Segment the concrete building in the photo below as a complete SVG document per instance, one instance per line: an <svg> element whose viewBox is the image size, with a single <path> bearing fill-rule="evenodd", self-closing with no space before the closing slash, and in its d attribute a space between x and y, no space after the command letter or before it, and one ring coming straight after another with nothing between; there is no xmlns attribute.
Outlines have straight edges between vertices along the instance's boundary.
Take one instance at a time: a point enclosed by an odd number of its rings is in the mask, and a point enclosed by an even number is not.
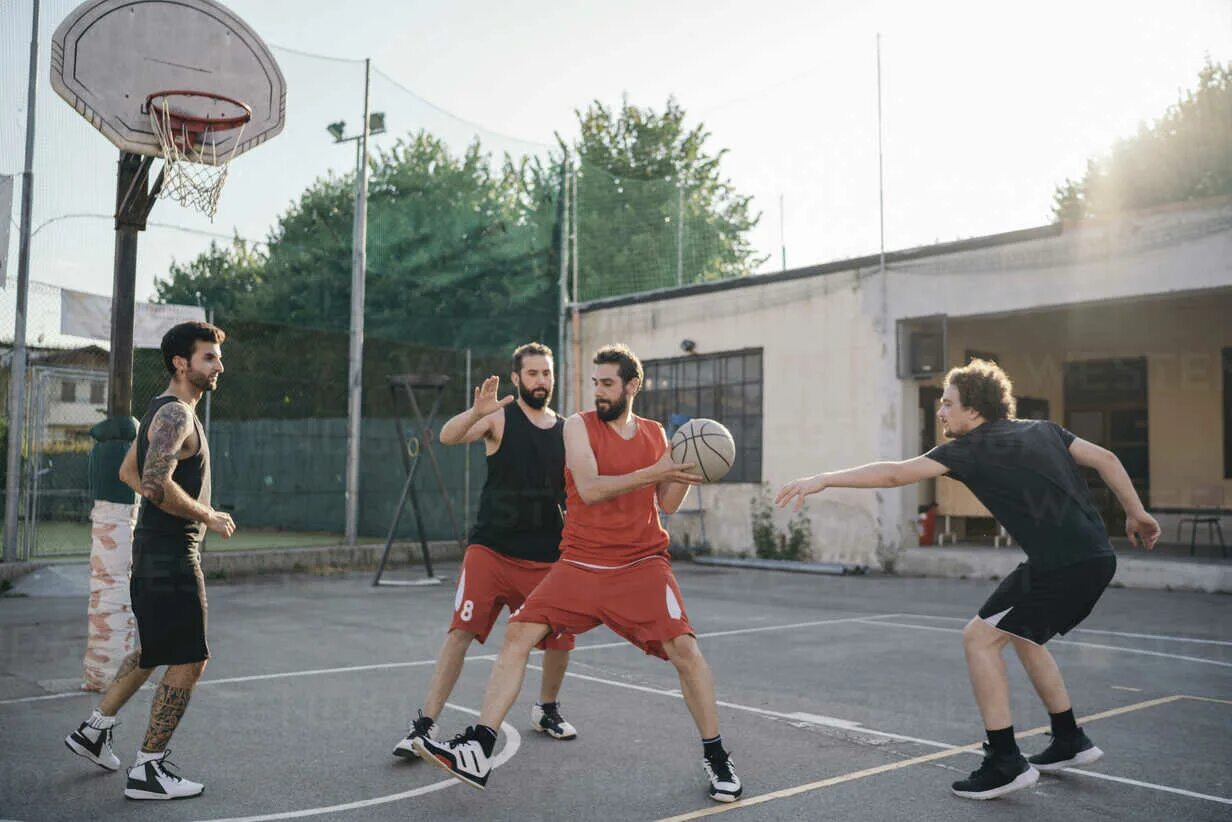
<svg viewBox="0 0 1232 822"><path fill-rule="evenodd" d="M996 359L1014 380L1022 417L1049 418L1118 453L1171 540L1180 515L1199 507L1232 507L1232 201L1223 199L1071 225L1049 226L886 254L884 273L876 256L751 277L700 284L582 304L568 352L564 407L590 407L589 356L602 343L625 341L647 362L647 381L638 411L668 423L672 415L715 417L730 427L741 450L730 481L702 488L702 512L668 517L674 537L697 543L702 534L718 554L752 551L750 504L764 482L774 487L794 477L873 461L902 459L926 451L938 438L933 415L944 371L977 355ZM945 477L933 483L888 491L830 490L809 502L813 558L887 566L916 541L917 506L936 500L955 537L991 543L997 528L963 486ZM1116 528L1115 503L1093 478L1093 489L1108 521Z"/></svg>

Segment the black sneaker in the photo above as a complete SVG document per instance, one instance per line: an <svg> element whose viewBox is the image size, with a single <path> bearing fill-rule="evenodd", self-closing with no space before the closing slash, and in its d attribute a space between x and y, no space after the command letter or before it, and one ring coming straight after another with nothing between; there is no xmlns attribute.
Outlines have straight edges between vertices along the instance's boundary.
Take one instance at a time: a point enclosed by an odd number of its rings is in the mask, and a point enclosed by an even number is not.
<svg viewBox="0 0 1232 822"><path fill-rule="evenodd" d="M542 704L536 703L532 709L532 729L537 732L543 733L555 739L562 740L571 740L577 738L577 731L570 723L563 719L559 711L559 703L550 703L551 707L545 709Z"/></svg>
<svg viewBox="0 0 1232 822"><path fill-rule="evenodd" d="M1090 764L1102 758L1103 752L1089 738L1081 728L1074 734L1063 736L1057 736L1050 734L1052 741L1044 751L1028 758L1028 762L1043 772L1055 772L1070 767Z"/></svg>
<svg viewBox="0 0 1232 822"><path fill-rule="evenodd" d="M484 789L491 770L491 758L485 753L473 727L468 727L465 731L442 743L428 737L418 737L413 740L414 748L423 759L433 762L459 780L475 788Z"/></svg>
<svg viewBox="0 0 1232 822"><path fill-rule="evenodd" d="M1039 773L1019 752L1012 755L995 754L986 742L984 745L985 757L980 767L965 779L952 783L952 792L959 797L982 800L992 799L1030 786L1038 781Z"/></svg>
<svg viewBox="0 0 1232 822"><path fill-rule="evenodd" d="M409 728L408 735L396 745L393 751L393 755L409 759L417 758L419 755L414 748L413 743L417 737L425 737L435 739L437 726L432 719L424 716L422 710L419 710L417 719L413 720Z"/></svg>
<svg viewBox="0 0 1232 822"><path fill-rule="evenodd" d="M727 803L736 801L742 794L742 785L739 778L736 774L730 755L725 753L720 757L703 757L703 766L709 782L709 796L716 801Z"/></svg>

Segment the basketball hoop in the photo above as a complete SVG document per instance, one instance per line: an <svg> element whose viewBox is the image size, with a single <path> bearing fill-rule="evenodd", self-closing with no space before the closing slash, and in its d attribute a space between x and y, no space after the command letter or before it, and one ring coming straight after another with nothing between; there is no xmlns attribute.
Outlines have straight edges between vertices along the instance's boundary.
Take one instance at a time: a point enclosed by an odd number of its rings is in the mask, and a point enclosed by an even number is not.
<svg viewBox="0 0 1232 822"><path fill-rule="evenodd" d="M161 155L165 161L160 197L174 199L185 207L193 207L213 220L221 191L227 179L229 164L241 142L244 129L252 117L252 107L236 99L220 94L201 91L169 90L156 92L147 96L145 108L150 120L151 128L161 147Z"/></svg>

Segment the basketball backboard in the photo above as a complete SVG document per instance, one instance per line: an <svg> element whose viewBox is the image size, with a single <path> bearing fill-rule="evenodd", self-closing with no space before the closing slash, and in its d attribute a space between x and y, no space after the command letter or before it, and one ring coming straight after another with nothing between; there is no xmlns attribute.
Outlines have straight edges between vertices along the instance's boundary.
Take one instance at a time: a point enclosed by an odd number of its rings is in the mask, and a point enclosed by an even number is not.
<svg viewBox="0 0 1232 822"><path fill-rule="evenodd" d="M181 114L210 118L220 116L218 97L240 102L251 109L251 117L243 128L214 129L214 152L191 158L194 162L219 165L279 134L285 121L285 80L270 50L259 36L235 14L214 0L88 0L68 15L53 34L50 80L55 91L124 152L161 157L165 156L147 107L149 96L164 92L176 92Z"/></svg>

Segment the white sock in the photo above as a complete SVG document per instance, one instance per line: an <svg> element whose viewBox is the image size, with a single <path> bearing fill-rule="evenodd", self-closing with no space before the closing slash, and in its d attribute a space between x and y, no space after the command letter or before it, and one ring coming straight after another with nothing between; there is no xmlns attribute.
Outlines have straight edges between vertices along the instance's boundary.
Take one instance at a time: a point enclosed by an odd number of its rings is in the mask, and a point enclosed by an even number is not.
<svg viewBox="0 0 1232 822"><path fill-rule="evenodd" d="M81 730L81 734L93 742L97 741L103 730L113 727L116 723L116 719L113 715L109 717L104 715L96 708L86 722L86 727Z"/></svg>
<svg viewBox="0 0 1232 822"><path fill-rule="evenodd" d="M151 761L160 759L164 756L165 752L162 751L150 753L139 749L134 767L139 767Z"/></svg>

